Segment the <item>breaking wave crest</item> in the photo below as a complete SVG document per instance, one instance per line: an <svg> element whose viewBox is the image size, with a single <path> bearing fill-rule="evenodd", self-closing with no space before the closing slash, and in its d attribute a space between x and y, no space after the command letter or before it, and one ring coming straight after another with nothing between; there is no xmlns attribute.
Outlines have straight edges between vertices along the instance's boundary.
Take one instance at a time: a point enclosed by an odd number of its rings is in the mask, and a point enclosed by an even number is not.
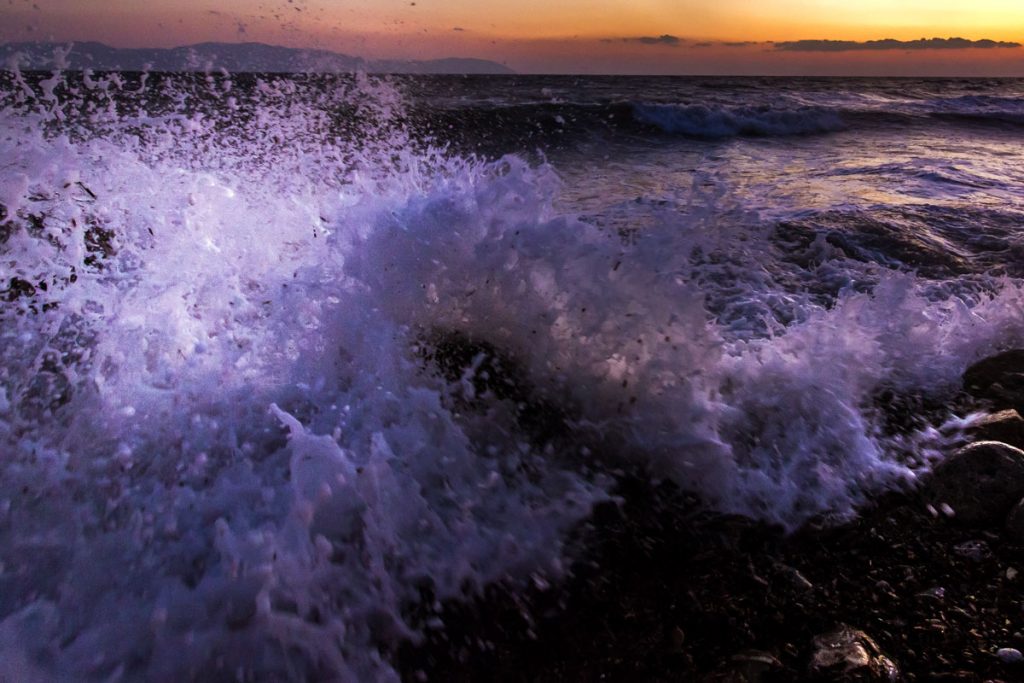
<svg viewBox="0 0 1024 683"><path fill-rule="evenodd" d="M471 595L490 582L561 576L567 537L597 503L614 498L616 473L626 467L673 479L714 506L794 528L815 515L847 516L872 492L911 480L930 456L923 446L907 457L903 443L929 434L886 436L871 401L880 389L942 394L968 362L998 346L1022 341L1024 291L1007 279L969 293L847 258L821 239L784 250L773 225L697 187L689 204L666 210L631 240L553 208L561 185L555 168L509 156L492 162L460 157L421 144L404 123L402 94L386 81L365 78L134 80L115 75L29 82L16 73L7 84L0 121L2 298L0 305L0 548L0 675L17 680L150 678L396 679L388 659L396 645L440 624L437 600ZM645 110L669 126L761 132L838 125L815 115L670 109ZM445 373L443 338L467 339L468 362ZM550 407L556 424L542 433L524 426L524 405ZM791 284L806 272L833 283L827 298ZM483 377L498 353L512 377Z"/></svg>
<svg viewBox="0 0 1024 683"><path fill-rule="evenodd" d="M639 122L655 126L667 133L703 138L725 138L743 135L756 136L780 136L832 132L846 129L846 125L839 112L827 109L809 108L781 109L769 107L732 107L703 105L635 104L633 110L634 117Z"/></svg>

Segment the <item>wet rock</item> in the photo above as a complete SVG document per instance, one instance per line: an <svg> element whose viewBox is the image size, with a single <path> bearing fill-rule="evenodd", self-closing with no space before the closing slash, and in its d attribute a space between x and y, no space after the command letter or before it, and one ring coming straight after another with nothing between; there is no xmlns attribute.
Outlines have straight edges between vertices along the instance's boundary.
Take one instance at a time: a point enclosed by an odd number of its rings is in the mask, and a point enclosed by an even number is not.
<svg viewBox="0 0 1024 683"><path fill-rule="evenodd" d="M758 650L747 650L732 657L708 677L704 678L704 683L762 683L771 673L781 670L782 664L773 654Z"/></svg>
<svg viewBox="0 0 1024 683"><path fill-rule="evenodd" d="M988 357L969 367L963 375L963 387L965 392L975 398L986 401L999 408L1014 408L1020 410L1024 409L1024 349L1014 349Z"/></svg>
<svg viewBox="0 0 1024 683"><path fill-rule="evenodd" d="M937 505L948 504L953 510L957 519L967 523L981 523L1004 519L1012 507L1024 497L1024 451L1000 442L978 442L961 449L935 467L929 486L930 495Z"/></svg>
<svg viewBox="0 0 1024 683"><path fill-rule="evenodd" d="M800 571L795 568L780 562L774 562L773 567L774 573L778 579L787 583L790 587L799 592L809 592L814 590L814 584L803 575Z"/></svg>
<svg viewBox="0 0 1024 683"><path fill-rule="evenodd" d="M999 441L1020 448L1024 448L1024 419L1015 409L1008 409L984 417L967 430L967 434L975 441Z"/></svg>
<svg viewBox="0 0 1024 683"><path fill-rule="evenodd" d="M809 673L812 680L837 682L893 682L901 679L900 671L894 662L883 654L873 639L864 632L841 624L835 631L817 636L813 639L814 650L809 667Z"/></svg>
<svg viewBox="0 0 1024 683"><path fill-rule="evenodd" d="M1005 528L1005 534L1008 540L1019 545L1024 545L1024 500L1020 500L1015 507L1013 507L1007 518Z"/></svg>
<svg viewBox="0 0 1024 683"><path fill-rule="evenodd" d="M963 558L976 562L982 562L992 557L992 553L987 543L981 540L970 540L954 546L954 553Z"/></svg>
<svg viewBox="0 0 1024 683"><path fill-rule="evenodd" d="M1005 664L1019 664L1024 662L1024 655L1018 650L1014 648L1000 648L995 655Z"/></svg>
<svg viewBox="0 0 1024 683"><path fill-rule="evenodd" d="M928 602L940 603L944 602L946 595L946 590L942 587L936 587L920 592L916 594L916 597L923 601Z"/></svg>
<svg viewBox="0 0 1024 683"><path fill-rule="evenodd" d="M953 671L931 672L926 679L929 683L977 683L979 679L975 672L964 670ZM1004 683L1000 681L987 680L983 683Z"/></svg>
<svg viewBox="0 0 1024 683"><path fill-rule="evenodd" d="M686 640L686 635L684 630L677 626L672 629L669 635L668 641L669 639L670 649L674 652L682 651Z"/></svg>

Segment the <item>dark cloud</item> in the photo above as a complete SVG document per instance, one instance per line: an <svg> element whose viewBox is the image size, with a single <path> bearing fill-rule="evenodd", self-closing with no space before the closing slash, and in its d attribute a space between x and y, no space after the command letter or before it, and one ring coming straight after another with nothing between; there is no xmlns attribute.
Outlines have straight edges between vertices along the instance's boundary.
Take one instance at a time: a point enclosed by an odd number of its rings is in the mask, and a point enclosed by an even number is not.
<svg viewBox="0 0 1024 683"><path fill-rule="evenodd" d="M1016 42L995 41L987 39L972 40L956 37L950 38L936 38L905 41L893 39L861 41L826 40L804 40L777 42L774 49L786 51L828 52L885 50L915 50L980 48L984 49L999 48L1016 48L1022 45Z"/></svg>
<svg viewBox="0 0 1024 683"><path fill-rule="evenodd" d="M634 42L638 42L643 44L652 45L658 44L675 46L681 42L680 38L667 34L656 37L641 37L634 39Z"/></svg>
<svg viewBox="0 0 1024 683"><path fill-rule="evenodd" d="M771 45L773 41L705 41L703 42L694 42L689 44L689 48L709 48L713 47L742 48L751 47L761 45Z"/></svg>
<svg viewBox="0 0 1024 683"><path fill-rule="evenodd" d="M659 36L650 36L630 37L614 39L603 39L602 42L607 43L619 42L630 43L636 43L646 45L666 45L675 47L682 43L682 39L673 35L666 34Z"/></svg>

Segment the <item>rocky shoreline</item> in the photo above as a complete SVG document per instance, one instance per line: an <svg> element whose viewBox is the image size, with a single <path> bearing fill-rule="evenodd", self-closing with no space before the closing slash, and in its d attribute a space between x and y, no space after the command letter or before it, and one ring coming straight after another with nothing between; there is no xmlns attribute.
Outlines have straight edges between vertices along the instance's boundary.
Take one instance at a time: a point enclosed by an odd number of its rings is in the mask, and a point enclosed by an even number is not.
<svg viewBox="0 0 1024 683"><path fill-rule="evenodd" d="M492 587L476 602L447 604L422 643L406 645L396 656L406 680L582 681L586 680L755 682L792 681L1024 681L1024 428L1024 350L1011 350L987 358L967 369L958 405L990 414L967 429L971 443L947 457L917 489L880 496L852 522L836 527L810 525L792 535L745 518L704 513L694 498L664 482L656 487L639 478L621 483L621 504L600 507L580 540L587 549L562 585L553 588L540 580L525 593L521 587Z"/></svg>

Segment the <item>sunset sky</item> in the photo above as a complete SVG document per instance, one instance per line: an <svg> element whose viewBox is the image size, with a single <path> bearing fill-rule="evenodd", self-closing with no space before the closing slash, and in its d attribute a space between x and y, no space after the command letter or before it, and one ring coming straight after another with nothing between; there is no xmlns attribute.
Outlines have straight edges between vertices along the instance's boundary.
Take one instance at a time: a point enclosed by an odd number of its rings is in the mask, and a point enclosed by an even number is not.
<svg viewBox="0 0 1024 683"><path fill-rule="evenodd" d="M97 40L117 47L169 47L205 41L255 41L299 47L317 47L370 58L429 58L461 56L494 59L522 72L587 73L704 73L1024 75L1024 19L1024 0L757 0L519 0L515 2L489 2L485 0L225 0L0 0L0 41L47 40ZM921 43L921 39L960 37L966 41ZM870 43L886 38L896 42Z"/></svg>

